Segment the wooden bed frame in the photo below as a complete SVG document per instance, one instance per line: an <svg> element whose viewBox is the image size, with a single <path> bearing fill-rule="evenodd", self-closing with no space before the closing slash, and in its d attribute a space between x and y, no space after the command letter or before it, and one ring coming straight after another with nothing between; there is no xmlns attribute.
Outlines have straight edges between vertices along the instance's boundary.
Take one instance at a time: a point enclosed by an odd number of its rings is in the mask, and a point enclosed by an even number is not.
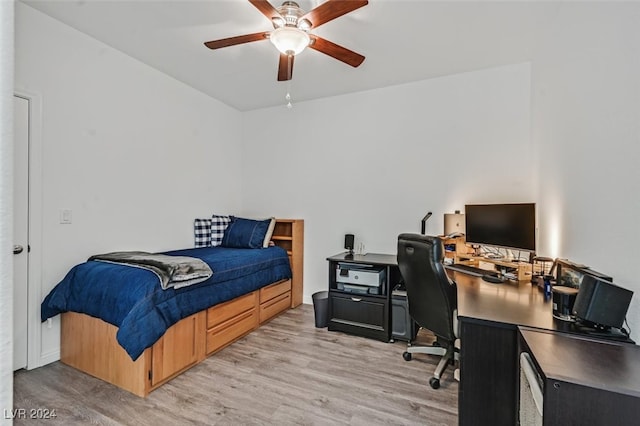
<svg viewBox="0 0 640 426"><path fill-rule="evenodd" d="M62 313L61 326L61 362L108 382L144 398L152 391L206 358L244 336L279 314L302 303L302 293L304 221L297 219L277 219L272 241L287 250L292 268L292 278L280 281L229 301L196 313L176 323L151 347L146 349L135 362L116 341L117 327L88 315L72 312Z"/></svg>

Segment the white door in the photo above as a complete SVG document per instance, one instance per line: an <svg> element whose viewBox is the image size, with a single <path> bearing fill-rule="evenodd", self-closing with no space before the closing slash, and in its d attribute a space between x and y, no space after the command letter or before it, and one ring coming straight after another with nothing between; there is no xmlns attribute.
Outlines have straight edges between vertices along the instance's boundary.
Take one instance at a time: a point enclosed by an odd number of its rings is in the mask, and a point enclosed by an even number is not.
<svg viewBox="0 0 640 426"><path fill-rule="evenodd" d="M28 203L29 147L29 100L14 95L14 207L13 213L14 217L14 301L13 305L14 319L14 337L13 342L14 352L13 371L27 367L27 347L28 299L28 222L29 207Z"/></svg>

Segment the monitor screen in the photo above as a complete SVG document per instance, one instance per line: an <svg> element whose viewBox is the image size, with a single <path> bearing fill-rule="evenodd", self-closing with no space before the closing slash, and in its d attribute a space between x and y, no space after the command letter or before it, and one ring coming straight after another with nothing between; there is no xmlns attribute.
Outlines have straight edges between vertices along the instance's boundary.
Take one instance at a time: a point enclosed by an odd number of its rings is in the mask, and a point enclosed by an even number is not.
<svg viewBox="0 0 640 426"><path fill-rule="evenodd" d="M465 219L466 243L487 245L535 252L535 231L536 227L534 203L520 203L518 204L474 204L465 206Z"/></svg>

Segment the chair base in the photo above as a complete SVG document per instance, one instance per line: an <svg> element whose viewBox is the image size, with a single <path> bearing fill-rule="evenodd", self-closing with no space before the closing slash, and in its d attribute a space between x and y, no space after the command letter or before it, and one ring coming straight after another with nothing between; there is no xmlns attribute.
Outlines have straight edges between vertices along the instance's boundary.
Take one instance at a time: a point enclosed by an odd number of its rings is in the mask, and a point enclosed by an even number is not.
<svg viewBox="0 0 640 426"><path fill-rule="evenodd" d="M429 381L430 386L434 389L438 389L440 386L440 380L448 365L458 359L459 354L456 348L452 344L448 347L436 346L413 346L409 344L406 351L403 354L403 358L407 361L411 360L412 354L416 353L440 356L440 360L432 376ZM454 376L456 375L454 371Z"/></svg>

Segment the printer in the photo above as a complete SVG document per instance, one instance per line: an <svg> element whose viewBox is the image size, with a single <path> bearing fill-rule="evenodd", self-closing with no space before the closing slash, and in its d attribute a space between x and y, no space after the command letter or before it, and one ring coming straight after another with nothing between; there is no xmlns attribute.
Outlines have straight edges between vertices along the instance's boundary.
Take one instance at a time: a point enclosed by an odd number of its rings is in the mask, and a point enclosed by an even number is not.
<svg viewBox="0 0 640 426"><path fill-rule="evenodd" d="M339 262L336 271L336 285L338 290L353 293L378 295L383 294L383 286L386 281L386 266L359 264L344 262Z"/></svg>

